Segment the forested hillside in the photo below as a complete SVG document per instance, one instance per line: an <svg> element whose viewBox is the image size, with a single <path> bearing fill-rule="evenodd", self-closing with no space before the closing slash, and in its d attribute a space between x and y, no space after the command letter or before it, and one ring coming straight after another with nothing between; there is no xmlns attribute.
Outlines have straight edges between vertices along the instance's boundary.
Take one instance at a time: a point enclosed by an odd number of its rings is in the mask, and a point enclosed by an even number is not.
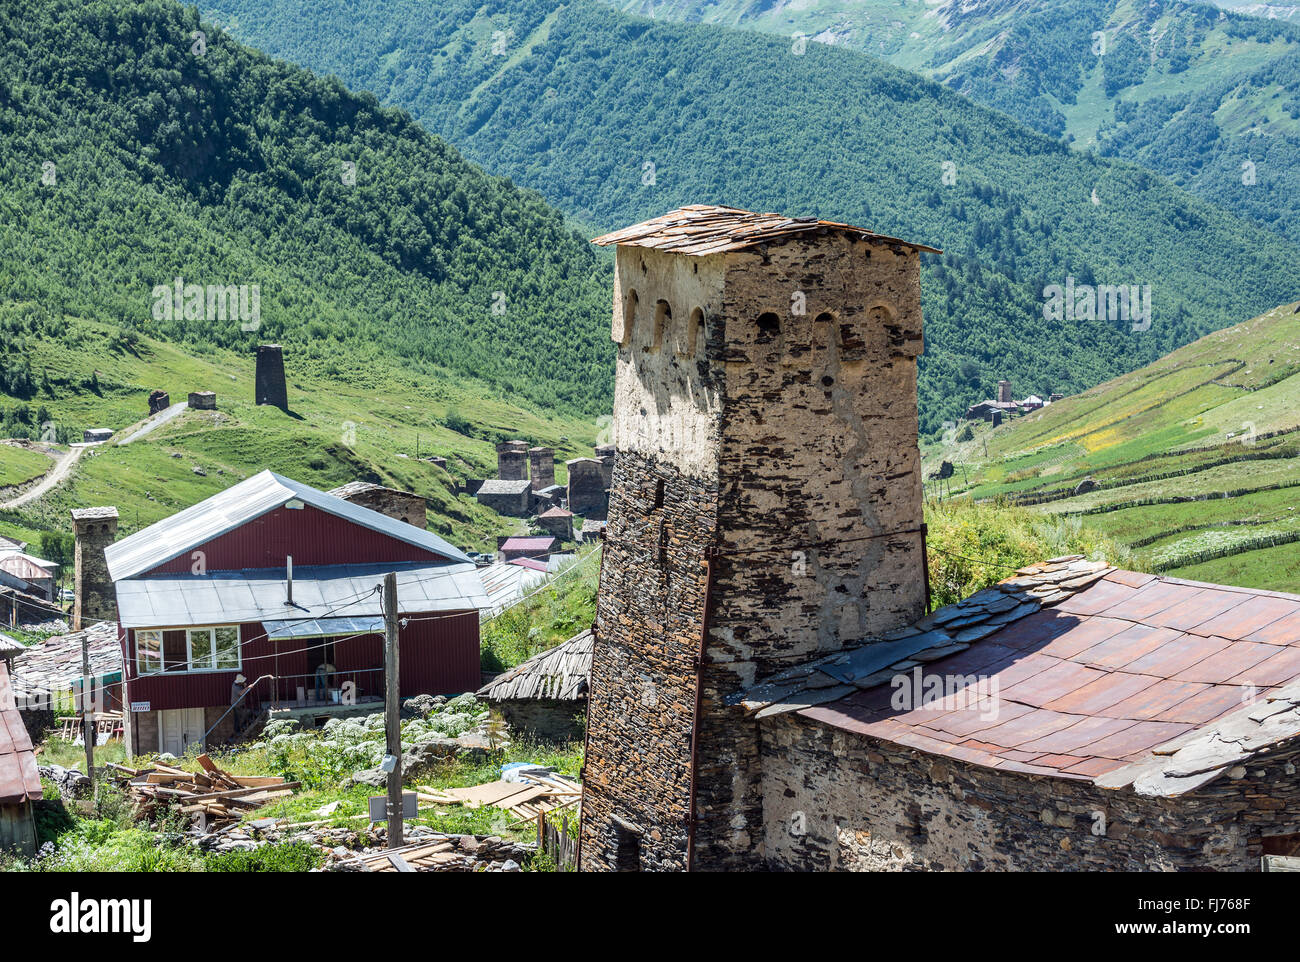
<svg viewBox="0 0 1300 962"><path fill-rule="evenodd" d="M402 106L479 162L541 191L547 199L592 227L616 227L694 201L840 219L945 248L945 257L930 259L923 278L927 331L921 390L923 430L932 431L1007 376L1024 392L1076 391L1164 354L1196 336L1295 297L1300 249L1137 168L1082 155L935 84L853 51L814 43L798 53L785 38L631 18L594 2L557 6L540 0L449 0L435 5L411 0L213 0L205 8L246 40ZM1070 277L1081 283L1150 285L1155 312L1146 331L1122 321L1043 319L1043 289Z"/></svg>
<svg viewBox="0 0 1300 962"><path fill-rule="evenodd" d="M282 341L294 371L357 385L386 386L394 369L475 385L471 390L589 416L607 409L610 399L609 264L538 195L486 174L399 111L245 47L171 0L35 0L0 7L0 392L30 402L110 391L92 369L68 371L32 364L33 348L70 335L69 315L109 323L100 351L131 353L143 335L177 342L193 353L219 348L247 350L259 342ZM219 293L240 288L242 313L223 303ZM183 296L164 295L179 277Z"/></svg>
<svg viewBox="0 0 1300 962"><path fill-rule="evenodd" d="M1300 240L1300 7L1243 2L1187 3L1180 0L941 0L929 3L900 3L896 0L814 0L798 3L732 0L606 0L624 11L664 19L714 23L831 43L864 51L924 74L981 103L998 108L1045 133L1109 155L1131 159L1218 204Z"/></svg>

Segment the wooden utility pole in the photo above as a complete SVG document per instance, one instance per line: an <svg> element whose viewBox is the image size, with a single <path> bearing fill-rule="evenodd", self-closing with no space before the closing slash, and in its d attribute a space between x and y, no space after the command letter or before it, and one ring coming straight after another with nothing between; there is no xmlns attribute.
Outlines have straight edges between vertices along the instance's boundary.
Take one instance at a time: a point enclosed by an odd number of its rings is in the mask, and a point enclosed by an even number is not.
<svg viewBox="0 0 1300 962"><path fill-rule="evenodd" d="M390 573L385 576L383 588L383 607L385 622L385 711L386 751L395 761L394 767L387 775L388 848L402 847L404 830L403 819L401 741L399 691L399 629L396 573Z"/></svg>
<svg viewBox="0 0 1300 962"><path fill-rule="evenodd" d="M82 675L81 698L83 737L86 756L86 774L94 786L94 769L93 760L96 735L96 727L91 709L93 702L90 689L94 682L90 675L89 648L88 632L83 632L82 645Z"/></svg>

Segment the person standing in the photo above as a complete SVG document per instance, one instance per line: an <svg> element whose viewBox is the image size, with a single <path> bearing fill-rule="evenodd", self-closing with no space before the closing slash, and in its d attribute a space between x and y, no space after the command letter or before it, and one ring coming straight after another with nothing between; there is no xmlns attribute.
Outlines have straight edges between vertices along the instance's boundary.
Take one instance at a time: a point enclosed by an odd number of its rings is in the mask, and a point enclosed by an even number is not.
<svg viewBox="0 0 1300 962"><path fill-rule="evenodd" d="M315 697L318 702L324 701L327 697L330 679L335 670L335 666L326 659L317 667L315 675Z"/></svg>

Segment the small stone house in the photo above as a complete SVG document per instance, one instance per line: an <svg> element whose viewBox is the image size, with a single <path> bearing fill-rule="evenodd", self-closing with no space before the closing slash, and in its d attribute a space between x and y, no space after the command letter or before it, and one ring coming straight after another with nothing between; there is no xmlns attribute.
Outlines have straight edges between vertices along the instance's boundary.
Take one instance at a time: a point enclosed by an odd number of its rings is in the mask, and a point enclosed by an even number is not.
<svg viewBox="0 0 1300 962"><path fill-rule="evenodd" d="M511 730L527 732L552 740L566 741L581 737L584 727L592 648L591 631L587 630L499 675L477 692L477 696L499 710Z"/></svg>
<svg viewBox="0 0 1300 962"><path fill-rule="evenodd" d="M531 483L527 478L513 479L498 479L486 479L474 493L478 502L504 515L515 517L525 517L529 515L532 505L532 492Z"/></svg>
<svg viewBox="0 0 1300 962"><path fill-rule="evenodd" d="M618 346L613 432L617 443L592 648L580 863L583 870L1249 870L1300 847L1300 597L1127 572L1095 559L1056 557L935 613L929 609L915 371L922 348L919 256L932 249L843 224L695 205L596 239L616 246L613 339Z"/></svg>

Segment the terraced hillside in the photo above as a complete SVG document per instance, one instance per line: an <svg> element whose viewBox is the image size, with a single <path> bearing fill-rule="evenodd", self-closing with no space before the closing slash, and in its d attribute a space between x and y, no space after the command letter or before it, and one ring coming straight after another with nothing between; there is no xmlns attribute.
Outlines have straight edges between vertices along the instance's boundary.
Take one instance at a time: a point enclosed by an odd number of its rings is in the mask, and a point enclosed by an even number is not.
<svg viewBox="0 0 1300 962"><path fill-rule="evenodd" d="M953 477L928 484L932 497L966 495L979 499L1003 499L1048 516L1079 519L1087 526L1133 548L1147 567L1182 577L1288 591L1300 591L1300 303L1293 303L1231 328L1201 338L1153 364L995 428L983 422L973 424L968 441L961 424L950 427L944 442L925 451L927 476L936 473L945 459L954 465Z"/></svg>

